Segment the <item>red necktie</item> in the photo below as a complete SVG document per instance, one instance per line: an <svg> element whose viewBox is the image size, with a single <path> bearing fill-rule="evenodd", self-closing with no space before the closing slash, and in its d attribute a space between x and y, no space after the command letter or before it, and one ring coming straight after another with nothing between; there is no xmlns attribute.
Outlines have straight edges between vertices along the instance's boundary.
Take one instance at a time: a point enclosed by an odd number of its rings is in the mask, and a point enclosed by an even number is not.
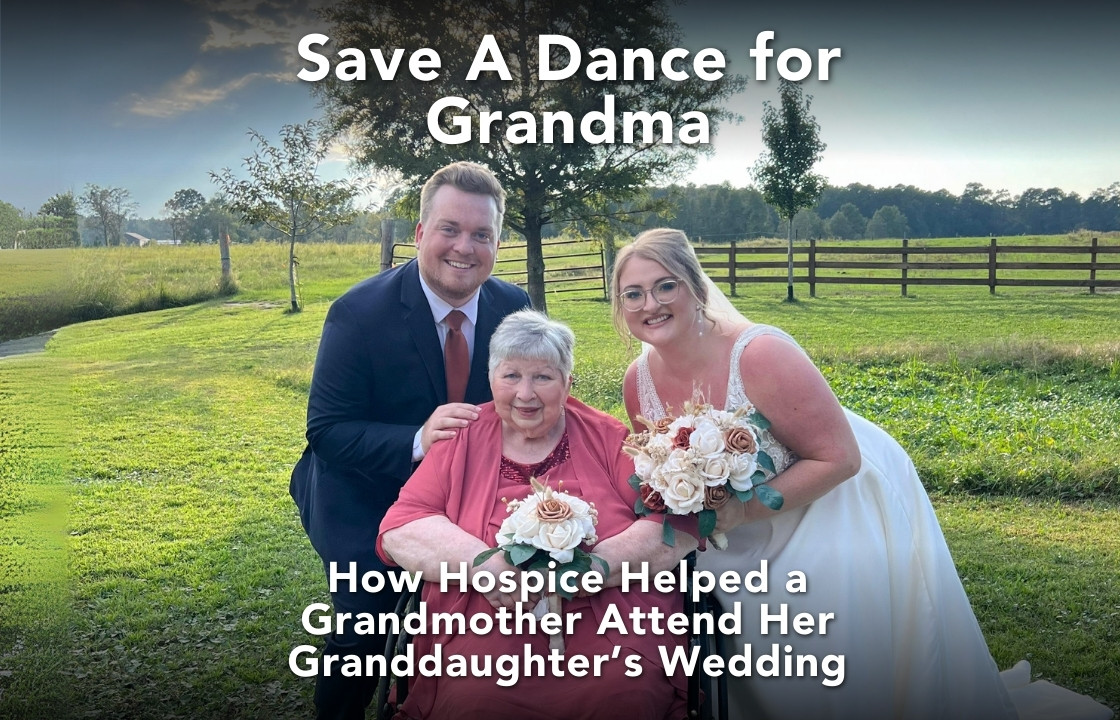
<svg viewBox="0 0 1120 720"><path fill-rule="evenodd" d="M464 402L470 367L469 352L465 336L461 330L461 326L466 317L460 310L453 310L444 318L448 329L444 348L445 372L448 402Z"/></svg>

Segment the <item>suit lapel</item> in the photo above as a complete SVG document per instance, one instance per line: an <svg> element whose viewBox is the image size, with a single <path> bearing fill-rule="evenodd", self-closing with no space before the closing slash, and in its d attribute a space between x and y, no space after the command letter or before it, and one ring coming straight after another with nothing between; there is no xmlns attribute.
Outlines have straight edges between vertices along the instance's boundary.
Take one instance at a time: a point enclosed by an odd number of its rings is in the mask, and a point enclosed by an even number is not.
<svg viewBox="0 0 1120 720"><path fill-rule="evenodd" d="M444 363L439 339L430 307L420 285L417 261L411 260L405 268L402 279L401 302L406 307L405 322L419 354L420 358L440 405L447 402L446 380L444 374Z"/></svg>

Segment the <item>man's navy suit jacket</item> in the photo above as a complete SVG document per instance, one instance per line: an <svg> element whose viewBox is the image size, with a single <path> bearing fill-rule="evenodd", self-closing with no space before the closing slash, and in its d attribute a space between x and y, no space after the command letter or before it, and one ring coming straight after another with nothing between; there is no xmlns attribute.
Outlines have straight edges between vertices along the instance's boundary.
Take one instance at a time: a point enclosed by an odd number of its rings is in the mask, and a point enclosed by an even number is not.
<svg viewBox="0 0 1120 720"><path fill-rule="evenodd" d="M447 403L443 354L431 310L421 287L417 262L413 260L360 282L331 305L325 321L310 389L307 419L307 448L293 470L290 488L310 540L325 562L358 562L360 568L381 568L373 548L381 519L412 471L413 436L437 406ZM465 402L477 404L491 400L487 363L489 342L494 329L507 314L529 306L528 294L513 285L490 277L480 288L474 348Z"/></svg>

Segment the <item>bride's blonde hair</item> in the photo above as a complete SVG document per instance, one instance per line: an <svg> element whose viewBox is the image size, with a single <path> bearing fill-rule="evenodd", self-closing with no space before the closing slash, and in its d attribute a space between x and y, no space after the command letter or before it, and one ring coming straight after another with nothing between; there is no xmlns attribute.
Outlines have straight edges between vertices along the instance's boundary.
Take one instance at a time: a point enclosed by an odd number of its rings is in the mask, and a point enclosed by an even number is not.
<svg viewBox="0 0 1120 720"><path fill-rule="evenodd" d="M671 274L680 279L698 303L703 317L708 320L714 322L708 311L708 289L704 279L704 273L693 247L682 231L670 228L655 228L640 233L632 242L617 253L611 279L612 320L619 334L625 338L629 335L619 294L622 289L619 284L622 271L628 261L634 256L659 263Z"/></svg>

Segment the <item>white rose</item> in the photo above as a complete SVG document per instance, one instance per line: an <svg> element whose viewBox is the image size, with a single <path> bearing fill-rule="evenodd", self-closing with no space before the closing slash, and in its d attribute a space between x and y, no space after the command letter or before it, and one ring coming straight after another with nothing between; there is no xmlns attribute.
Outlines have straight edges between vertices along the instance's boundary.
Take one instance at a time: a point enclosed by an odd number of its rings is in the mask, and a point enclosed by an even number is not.
<svg viewBox="0 0 1120 720"><path fill-rule="evenodd" d="M647 453L644 452L633 457L636 475L644 479L648 479L651 475L655 467L655 463L652 457Z"/></svg>
<svg viewBox="0 0 1120 720"><path fill-rule="evenodd" d="M665 434L660 434L653 437L645 448L647 452L655 462L664 460L673 449L672 438Z"/></svg>
<svg viewBox="0 0 1120 720"><path fill-rule="evenodd" d="M690 415L682 415L671 422L666 433L670 439L676 436L677 433L680 428L687 428L691 429L695 427L695 418Z"/></svg>
<svg viewBox="0 0 1120 720"><path fill-rule="evenodd" d="M697 454L706 458L714 457L724 451L725 447L722 432L716 424L702 417L697 423L695 428L690 436L690 447Z"/></svg>
<svg viewBox="0 0 1120 720"><path fill-rule="evenodd" d="M731 470L731 466L727 456L721 454L708 459L700 470L701 474L704 478L705 485L710 486L716 486L724 484L728 479Z"/></svg>
<svg viewBox="0 0 1120 720"><path fill-rule="evenodd" d="M731 486L738 491L749 491L753 486L752 476L757 470L757 461L753 454L742 453L730 455L730 470L728 480Z"/></svg>
<svg viewBox="0 0 1120 720"><path fill-rule="evenodd" d="M572 517L560 522L549 525L542 525L538 533L536 545L547 551L551 557L559 563L566 563L572 561L574 548L582 542L585 534L582 520L576 517Z"/></svg>
<svg viewBox="0 0 1120 720"><path fill-rule="evenodd" d="M540 530L541 523L536 510L537 502L527 503L522 504L521 508L507 519L514 534L514 542L531 543ZM507 524L503 521L503 527Z"/></svg>
<svg viewBox="0 0 1120 720"><path fill-rule="evenodd" d="M659 489L662 499L671 512L678 514L691 514L704 509L705 486L702 476L689 469L664 473L663 478L664 489Z"/></svg>

